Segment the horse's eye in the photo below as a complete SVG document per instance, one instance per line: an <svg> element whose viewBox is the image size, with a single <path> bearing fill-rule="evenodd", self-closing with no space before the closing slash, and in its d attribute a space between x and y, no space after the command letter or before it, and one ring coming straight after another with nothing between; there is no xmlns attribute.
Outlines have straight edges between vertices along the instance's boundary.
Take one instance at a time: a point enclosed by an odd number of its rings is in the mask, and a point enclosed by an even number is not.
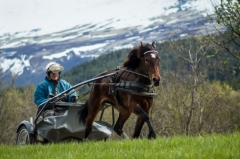
<svg viewBox="0 0 240 159"><path fill-rule="evenodd" d="M148 62L148 59L145 59L145 62Z"/></svg>

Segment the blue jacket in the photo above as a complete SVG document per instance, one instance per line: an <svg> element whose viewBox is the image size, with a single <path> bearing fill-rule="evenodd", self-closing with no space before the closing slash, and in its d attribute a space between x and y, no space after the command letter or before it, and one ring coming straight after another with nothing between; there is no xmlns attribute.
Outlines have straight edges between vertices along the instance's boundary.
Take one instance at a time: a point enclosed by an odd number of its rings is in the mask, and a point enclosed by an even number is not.
<svg viewBox="0 0 240 159"><path fill-rule="evenodd" d="M56 82L55 80L55 82L46 77L45 80L38 84L34 93L34 101L37 106L38 106L44 102L48 100L49 100L49 96L54 96L55 90L54 84L57 84L57 94L58 94L72 87L69 83L64 80L60 79ZM71 93L73 94L68 95L67 99L64 101L68 102L71 102L71 98L72 96L76 96L76 92Z"/></svg>

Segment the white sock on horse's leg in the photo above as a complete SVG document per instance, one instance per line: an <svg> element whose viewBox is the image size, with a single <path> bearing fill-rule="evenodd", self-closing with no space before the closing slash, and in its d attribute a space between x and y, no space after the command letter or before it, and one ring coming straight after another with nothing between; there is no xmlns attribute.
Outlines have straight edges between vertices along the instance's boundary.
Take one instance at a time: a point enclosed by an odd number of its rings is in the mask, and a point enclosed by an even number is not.
<svg viewBox="0 0 240 159"><path fill-rule="evenodd" d="M121 134L121 138L124 139L129 139L129 138L124 132Z"/></svg>

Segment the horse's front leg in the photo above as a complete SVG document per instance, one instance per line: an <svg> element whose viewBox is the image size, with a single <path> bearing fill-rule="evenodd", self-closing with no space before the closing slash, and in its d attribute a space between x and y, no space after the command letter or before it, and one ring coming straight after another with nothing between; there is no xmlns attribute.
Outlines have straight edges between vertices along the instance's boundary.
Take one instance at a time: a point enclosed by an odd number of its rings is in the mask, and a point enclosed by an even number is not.
<svg viewBox="0 0 240 159"><path fill-rule="evenodd" d="M156 137L156 135L153 128L151 122L150 124L150 119L148 114L137 104L134 108L134 113L140 117L141 117L140 119L139 117L136 125L135 130L133 137L139 137L142 127L144 123L144 121L147 123L149 130L148 138L151 139L155 139ZM143 120L141 120L142 117Z"/></svg>
<svg viewBox="0 0 240 159"><path fill-rule="evenodd" d="M142 117L138 116L137 121L135 126L134 135L133 133L133 138L138 138L140 135L140 133L144 124L145 121Z"/></svg>

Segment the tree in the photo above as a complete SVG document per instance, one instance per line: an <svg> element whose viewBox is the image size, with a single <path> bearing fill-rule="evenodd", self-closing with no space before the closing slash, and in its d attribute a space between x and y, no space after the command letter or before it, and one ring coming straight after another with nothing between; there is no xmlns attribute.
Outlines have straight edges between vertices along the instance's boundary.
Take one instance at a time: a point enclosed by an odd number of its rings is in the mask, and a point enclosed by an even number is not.
<svg viewBox="0 0 240 159"><path fill-rule="evenodd" d="M155 108L153 112L153 118L154 119L153 125L159 125L155 129L158 134L169 136L176 134L195 135L215 132L218 133L234 131L234 127L239 128L239 97L239 93L232 90L231 87L227 86L222 87L220 83L209 82L208 77L209 73L216 69L218 72L221 66L218 62L222 63L218 55L211 58L207 58L205 57L210 56L214 53L215 46L210 44L208 38L193 35L184 39L167 41L164 49L165 52L178 57L178 69L174 70L168 70L161 73L163 81L161 86L157 91L160 97L154 104ZM231 113L233 117L229 117Z"/></svg>
<svg viewBox="0 0 240 159"><path fill-rule="evenodd" d="M186 135L190 135L191 124L193 119L193 116L197 108L202 106L199 103L199 97L197 89L199 84L200 84L206 80L207 75L205 71L206 71L206 69L203 64L202 61L205 57L208 52L210 48L210 45L207 45L207 41L203 38L197 38L191 37L186 39L178 41L176 46L176 41L173 45L172 41L169 41L171 51L188 65L191 73L182 81L185 83L189 83L190 93L190 100L189 104L184 103L183 105L187 108L187 111L185 115L185 131Z"/></svg>
<svg viewBox="0 0 240 159"><path fill-rule="evenodd" d="M221 0L219 5L215 0L211 0L212 4L214 8L216 16L216 19L214 19L209 16L210 21L214 21L221 27L214 25L216 32L217 30L218 35L216 36L211 36L213 42L218 45L225 49L233 58L238 60L239 62L240 60L240 1L238 0ZM233 42L234 46L231 46Z"/></svg>
<svg viewBox="0 0 240 159"><path fill-rule="evenodd" d="M26 120L30 117L31 117L35 116L36 112L36 107L33 100L33 94L35 87L36 86L28 86L20 88L15 87L14 84L15 78L13 77L9 80L8 81L4 80L4 73L2 68L0 66L0 144L4 143L7 144L12 144L15 142L16 138L16 131L17 127L22 120ZM0 58L2 57L1 51L0 53Z"/></svg>

